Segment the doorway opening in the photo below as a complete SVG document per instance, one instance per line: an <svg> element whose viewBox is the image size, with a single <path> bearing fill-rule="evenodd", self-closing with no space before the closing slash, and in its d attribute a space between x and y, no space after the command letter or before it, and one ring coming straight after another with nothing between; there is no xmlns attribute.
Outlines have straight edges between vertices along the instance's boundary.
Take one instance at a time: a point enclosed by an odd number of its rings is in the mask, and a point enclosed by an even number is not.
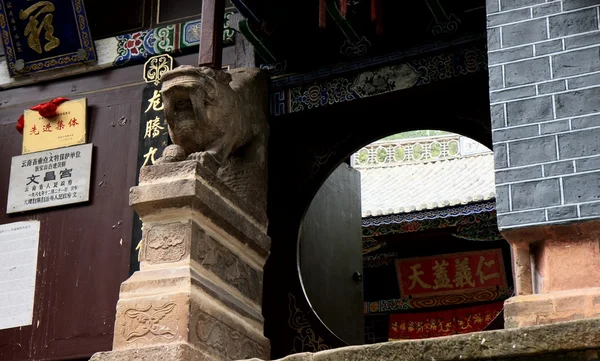
<svg viewBox="0 0 600 361"><path fill-rule="evenodd" d="M492 150L474 140L451 132L435 130L417 130L388 136L358 149L329 176L310 203L299 232L298 265L303 290L312 309L323 325L347 344L378 343L392 340L417 339L503 328L503 302L514 294L509 246L498 231L495 209L494 163Z"/></svg>

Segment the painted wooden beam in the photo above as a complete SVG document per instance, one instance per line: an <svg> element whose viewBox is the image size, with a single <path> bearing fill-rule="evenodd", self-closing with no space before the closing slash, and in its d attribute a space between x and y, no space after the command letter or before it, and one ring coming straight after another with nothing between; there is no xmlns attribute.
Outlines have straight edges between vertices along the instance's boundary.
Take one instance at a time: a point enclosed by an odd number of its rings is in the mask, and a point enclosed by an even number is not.
<svg viewBox="0 0 600 361"><path fill-rule="evenodd" d="M195 20L182 23L175 24L94 41L98 60L93 63L76 66L35 74L13 78L9 76L6 59L0 55L0 89L13 88L38 82L47 81L109 68L129 65L144 62L151 56L162 54L173 54L189 48L196 47L200 44L200 34L201 20ZM223 16L224 22L223 42L224 46L234 45L236 34L230 20L233 14L229 12Z"/></svg>
<svg viewBox="0 0 600 361"><path fill-rule="evenodd" d="M225 0L202 0L202 21L200 33L199 66L206 66L219 70L222 66L222 55L223 17L225 5Z"/></svg>

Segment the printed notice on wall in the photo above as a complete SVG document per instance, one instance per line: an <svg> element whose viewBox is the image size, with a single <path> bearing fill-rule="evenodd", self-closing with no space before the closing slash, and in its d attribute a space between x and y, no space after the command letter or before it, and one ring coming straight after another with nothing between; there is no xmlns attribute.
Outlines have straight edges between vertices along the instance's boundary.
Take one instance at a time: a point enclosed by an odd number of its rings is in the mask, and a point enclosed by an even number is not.
<svg viewBox="0 0 600 361"><path fill-rule="evenodd" d="M12 158L7 209L7 213L12 213L63 205L84 202L89 200L89 195L92 155L93 144L88 144L17 156Z"/></svg>
<svg viewBox="0 0 600 361"><path fill-rule="evenodd" d="M0 329L5 329L30 325L32 324L37 264L40 221L24 221L0 225L0 299L3 303L0 307Z"/></svg>

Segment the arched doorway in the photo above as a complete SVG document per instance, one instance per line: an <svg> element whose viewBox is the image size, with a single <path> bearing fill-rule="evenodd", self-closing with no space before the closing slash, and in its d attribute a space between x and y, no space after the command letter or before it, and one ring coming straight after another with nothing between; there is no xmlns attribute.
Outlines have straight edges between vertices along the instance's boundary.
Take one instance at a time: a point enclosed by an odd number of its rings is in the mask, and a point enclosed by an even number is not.
<svg viewBox="0 0 600 361"><path fill-rule="evenodd" d="M392 340L425 338L502 328L503 301L512 295L512 283L509 246L499 233L495 213L495 191L493 155L489 149L465 137L450 133L433 131L418 131L394 135L394 139L382 140L368 145L353 155L350 164L341 164L328 178L313 199L301 224L299 247L299 267L304 293L317 317L333 333L350 344L374 343ZM358 275L364 275L364 279L354 279Z"/></svg>
<svg viewBox="0 0 600 361"><path fill-rule="evenodd" d="M271 341L273 358L282 357L291 353L322 350L347 345L323 326L312 310L304 296L298 272L297 261L298 233L303 218L315 194L331 173L354 152L363 146L390 134L421 129L437 129L462 134L491 148L491 138L487 72L479 71L456 79L448 79L427 85L354 101L273 118L271 122L269 181L269 233L272 239L272 251L265 268L263 313L265 317L265 334Z"/></svg>

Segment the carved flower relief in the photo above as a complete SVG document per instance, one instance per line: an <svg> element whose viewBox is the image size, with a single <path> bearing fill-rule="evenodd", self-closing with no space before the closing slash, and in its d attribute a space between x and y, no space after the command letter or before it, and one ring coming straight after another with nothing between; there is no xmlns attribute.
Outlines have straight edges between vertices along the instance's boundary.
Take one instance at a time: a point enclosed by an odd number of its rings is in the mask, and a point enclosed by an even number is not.
<svg viewBox="0 0 600 361"><path fill-rule="evenodd" d="M177 305L173 302L169 302L165 304L157 307L153 305L143 308L130 308L124 311L125 316L124 321L123 335L126 342L135 342L143 339L148 340L156 337L169 340L175 338L178 329L177 320Z"/></svg>
<svg viewBox="0 0 600 361"><path fill-rule="evenodd" d="M155 225L148 230L144 237L146 244L144 248L144 259L150 262L155 263L175 262L180 260L186 255L186 246L184 240L188 233L186 224L178 222L174 223Z"/></svg>

